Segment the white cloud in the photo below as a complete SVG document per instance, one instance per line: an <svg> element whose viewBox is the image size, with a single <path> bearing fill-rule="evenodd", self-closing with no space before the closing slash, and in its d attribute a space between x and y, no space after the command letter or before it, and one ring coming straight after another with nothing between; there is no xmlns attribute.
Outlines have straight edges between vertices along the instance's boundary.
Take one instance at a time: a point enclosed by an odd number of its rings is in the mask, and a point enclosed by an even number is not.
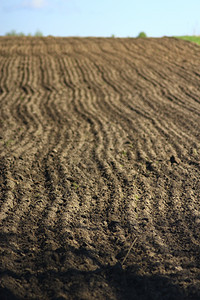
<svg viewBox="0 0 200 300"><path fill-rule="evenodd" d="M22 2L22 7L30 8L34 8L37 9L45 7L47 5L47 1L45 0L26 0Z"/></svg>

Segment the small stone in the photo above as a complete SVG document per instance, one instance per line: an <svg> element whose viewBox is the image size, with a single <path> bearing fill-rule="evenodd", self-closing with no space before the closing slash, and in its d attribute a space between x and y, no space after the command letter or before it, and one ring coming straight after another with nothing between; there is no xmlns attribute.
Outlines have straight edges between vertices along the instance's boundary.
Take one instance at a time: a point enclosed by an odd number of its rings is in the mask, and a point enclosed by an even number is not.
<svg viewBox="0 0 200 300"><path fill-rule="evenodd" d="M175 270L179 272L183 270L184 269L180 266L176 266L175 269Z"/></svg>
<svg viewBox="0 0 200 300"><path fill-rule="evenodd" d="M197 223L195 224L200 224L200 218L196 218L195 222Z"/></svg>

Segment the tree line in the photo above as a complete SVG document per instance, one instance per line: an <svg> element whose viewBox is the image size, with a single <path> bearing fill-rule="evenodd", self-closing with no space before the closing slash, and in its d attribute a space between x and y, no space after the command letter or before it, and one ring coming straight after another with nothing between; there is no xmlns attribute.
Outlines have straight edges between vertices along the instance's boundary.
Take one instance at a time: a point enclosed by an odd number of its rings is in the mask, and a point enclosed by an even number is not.
<svg viewBox="0 0 200 300"><path fill-rule="evenodd" d="M30 33L26 35L22 32L17 33L15 30L11 30L11 31L6 33L5 36L29 36L42 37L43 35L43 33L41 31L37 30L33 35Z"/></svg>

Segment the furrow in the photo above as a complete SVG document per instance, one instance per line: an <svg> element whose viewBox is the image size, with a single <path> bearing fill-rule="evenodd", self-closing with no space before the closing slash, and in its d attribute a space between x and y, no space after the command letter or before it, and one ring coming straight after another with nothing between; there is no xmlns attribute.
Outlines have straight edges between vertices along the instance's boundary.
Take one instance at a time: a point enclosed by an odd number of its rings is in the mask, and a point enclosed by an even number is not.
<svg viewBox="0 0 200 300"><path fill-rule="evenodd" d="M8 76L9 70L9 65L11 64L10 59L10 57L8 56L6 57L1 57L1 68L0 85L0 90L1 100L2 98L2 94L6 93L7 91L8 93L8 87L6 81Z"/></svg>

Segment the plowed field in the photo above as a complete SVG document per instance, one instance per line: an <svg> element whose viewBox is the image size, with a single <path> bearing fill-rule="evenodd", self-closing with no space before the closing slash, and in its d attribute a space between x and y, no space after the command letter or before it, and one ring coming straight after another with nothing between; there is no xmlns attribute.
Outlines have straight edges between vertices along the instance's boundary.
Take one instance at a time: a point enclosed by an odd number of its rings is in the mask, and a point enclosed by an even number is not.
<svg viewBox="0 0 200 300"><path fill-rule="evenodd" d="M200 299L200 49L198 45L172 38L152 39L70 38L32 38L0 37L0 254L0 299L86 299Z"/></svg>

